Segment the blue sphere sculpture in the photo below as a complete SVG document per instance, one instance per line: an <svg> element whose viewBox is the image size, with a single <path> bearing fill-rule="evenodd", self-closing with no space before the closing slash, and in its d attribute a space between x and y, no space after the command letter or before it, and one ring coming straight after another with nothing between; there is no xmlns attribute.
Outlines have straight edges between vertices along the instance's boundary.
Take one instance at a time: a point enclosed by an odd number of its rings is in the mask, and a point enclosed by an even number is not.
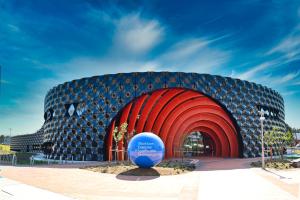
<svg viewBox="0 0 300 200"><path fill-rule="evenodd" d="M128 154L130 159L132 163L140 167L141 168L150 168L158 164L163 160L165 151L165 147L163 141L156 135L152 133L148 132L144 132L134 136L130 141L128 145Z"/></svg>

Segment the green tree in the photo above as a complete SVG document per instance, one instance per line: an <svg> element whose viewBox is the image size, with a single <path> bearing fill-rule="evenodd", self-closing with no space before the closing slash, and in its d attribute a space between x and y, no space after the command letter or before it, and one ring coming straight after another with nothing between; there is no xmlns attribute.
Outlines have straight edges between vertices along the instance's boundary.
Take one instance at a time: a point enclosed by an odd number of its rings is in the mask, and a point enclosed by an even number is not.
<svg viewBox="0 0 300 200"><path fill-rule="evenodd" d="M276 144L276 139L275 141L277 129L273 127L273 129L264 133L264 142L270 149L270 151L271 161L273 157L273 145Z"/></svg>
<svg viewBox="0 0 300 200"><path fill-rule="evenodd" d="M279 150L280 154L282 160L283 158L284 149L289 145L293 145L292 144L294 140L291 130L286 131L288 132L283 132L278 129L279 128L273 127L272 130L268 131L264 134L264 141L270 148L271 159L272 161L273 150L273 146L276 145L279 147Z"/></svg>
<svg viewBox="0 0 300 200"><path fill-rule="evenodd" d="M291 130L288 130L284 135L284 145L286 146L290 146L294 145L295 141L294 136Z"/></svg>
<svg viewBox="0 0 300 200"><path fill-rule="evenodd" d="M4 140L5 136L4 135L0 135L0 144L4 143Z"/></svg>
<svg viewBox="0 0 300 200"><path fill-rule="evenodd" d="M115 159L117 159L118 146L118 142L122 140L124 137L126 133L127 135L127 129L128 125L125 121L125 123L123 123L119 126L121 127L115 127L113 131L113 136L115 143Z"/></svg>

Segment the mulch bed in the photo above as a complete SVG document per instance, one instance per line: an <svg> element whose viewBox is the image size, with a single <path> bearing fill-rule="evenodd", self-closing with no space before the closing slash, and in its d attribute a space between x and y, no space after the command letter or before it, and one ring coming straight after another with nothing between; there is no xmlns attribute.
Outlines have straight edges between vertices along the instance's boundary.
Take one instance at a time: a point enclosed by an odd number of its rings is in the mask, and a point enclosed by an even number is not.
<svg viewBox="0 0 300 200"><path fill-rule="evenodd" d="M113 162L102 165L89 167L85 167L84 169L96 172L114 174L120 175L139 176L154 176L175 175L180 174L192 171L195 169L195 165L193 164L188 160L181 162L183 161L175 160L167 160L162 162L158 165L152 168L140 168L134 165L127 161L117 162Z"/></svg>

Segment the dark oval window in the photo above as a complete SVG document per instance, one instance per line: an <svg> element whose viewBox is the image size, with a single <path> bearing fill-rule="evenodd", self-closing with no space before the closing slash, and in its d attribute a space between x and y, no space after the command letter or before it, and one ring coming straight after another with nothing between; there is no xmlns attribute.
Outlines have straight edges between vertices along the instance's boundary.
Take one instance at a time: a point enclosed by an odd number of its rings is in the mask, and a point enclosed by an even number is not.
<svg viewBox="0 0 300 200"><path fill-rule="evenodd" d="M95 147L97 147L97 142L93 140L92 142L92 146Z"/></svg>
<svg viewBox="0 0 300 200"><path fill-rule="evenodd" d="M83 140L81 143L82 148L83 147L85 147L85 142Z"/></svg>

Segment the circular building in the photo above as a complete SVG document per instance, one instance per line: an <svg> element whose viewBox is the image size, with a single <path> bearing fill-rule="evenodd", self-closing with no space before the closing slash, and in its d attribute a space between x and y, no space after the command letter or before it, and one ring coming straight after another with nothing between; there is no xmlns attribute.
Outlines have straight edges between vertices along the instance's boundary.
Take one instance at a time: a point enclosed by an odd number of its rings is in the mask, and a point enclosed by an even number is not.
<svg viewBox="0 0 300 200"><path fill-rule="evenodd" d="M99 161L113 159L116 155L120 160L125 158L120 152L116 154L112 152L118 144L118 150L123 150L132 136L141 132L152 132L158 135L163 141L166 147L165 157L188 156L248 157L260 156L261 146L259 137L260 133L260 124L258 111L262 109L266 112L265 131L277 127L285 131L284 114L284 104L283 99L278 92L264 86L250 82L237 79L206 74L171 72L144 72L140 73L129 73L111 74L75 80L61 84L51 89L46 95L44 108L45 112L44 116L45 122L43 126L44 134L43 144L51 148L50 157L56 159L93 160ZM113 129L124 123L128 123L127 134L116 144L113 138Z"/></svg>

